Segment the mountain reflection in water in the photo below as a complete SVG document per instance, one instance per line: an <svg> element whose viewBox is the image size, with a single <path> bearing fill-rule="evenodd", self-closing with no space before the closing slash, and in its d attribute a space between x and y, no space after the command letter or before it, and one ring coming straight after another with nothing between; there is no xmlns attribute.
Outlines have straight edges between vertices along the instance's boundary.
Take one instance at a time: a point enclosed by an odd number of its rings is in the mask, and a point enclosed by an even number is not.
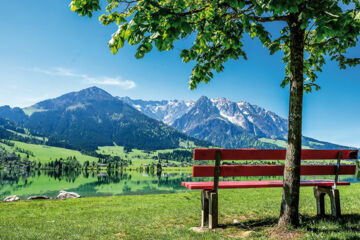
<svg viewBox="0 0 360 240"><path fill-rule="evenodd" d="M55 197L62 190L76 192L85 197L96 196L130 195L143 194L154 194L184 192L189 190L181 186L181 182L186 181L196 181L201 179L192 178L190 172L162 173L143 172L126 170L122 171L97 172L93 171L56 171L34 170L19 172L8 170L6 171L0 171L0 200L10 195L18 195L21 199L25 199L30 196L35 195L46 195L50 197ZM223 180L281 180L281 177L231 177ZM355 176L339 176L340 180L350 181L351 183L360 182L360 175L358 172ZM333 176L304 176L303 179L333 179ZM207 179L211 182L211 177ZM201 181L206 180L202 177Z"/></svg>

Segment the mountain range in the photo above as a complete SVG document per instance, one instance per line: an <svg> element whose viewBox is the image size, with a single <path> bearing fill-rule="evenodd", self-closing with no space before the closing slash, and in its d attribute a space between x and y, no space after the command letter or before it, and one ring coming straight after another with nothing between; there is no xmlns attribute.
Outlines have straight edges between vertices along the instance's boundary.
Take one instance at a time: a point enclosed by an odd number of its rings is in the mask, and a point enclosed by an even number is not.
<svg viewBox="0 0 360 240"><path fill-rule="evenodd" d="M128 97L114 97L102 89L96 87L92 87L76 92L72 92L53 99L45 100L25 108L11 108L7 106L0 107L0 117L27 129L34 135L48 137L47 144L72 148L94 150L99 146L112 145L119 145L143 149L157 149L176 148L186 142L192 145L207 147L211 145L228 148L282 148L286 146L287 126L287 120L268 110L246 102L233 102L225 98L210 99L204 95L196 101L190 100L176 100L148 101L139 99L135 100ZM327 149L343 147L338 145L303 137L304 148L310 148Z"/></svg>
<svg viewBox="0 0 360 240"><path fill-rule="evenodd" d="M234 102L224 98L211 99L205 96L203 96L196 101L188 100L180 100L147 101L138 99L134 100L128 97L121 97L120 99L140 111L149 116L172 126L184 132L193 137L209 141L215 145L226 148L285 148L288 128L288 124L287 119L281 117L275 113L258 106L242 101L238 102ZM303 148L326 149L347 148L347 147L314 139L307 137L303 137Z"/></svg>
<svg viewBox="0 0 360 240"><path fill-rule="evenodd" d="M233 102L225 98L210 99L204 95L197 101L170 100L156 101L133 100L128 97L118 98L147 115L158 120L175 127L192 135L197 135L196 127L202 130L207 123L203 123L216 119L225 123L217 123L222 124L237 126L239 131L248 133L252 135L261 136L271 138L286 138L287 132L287 120L279 116L272 112L246 102Z"/></svg>
<svg viewBox="0 0 360 240"><path fill-rule="evenodd" d="M156 149L177 148L181 142L190 141L197 145L208 147L209 143L190 137L174 128L147 116L101 89L96 87L92 87L76 92L72 92L53 99L46 100L29 107L22 109L20 113L18 108L11 108L7 106L0 107L0 117L13 121L22 126L28 129L34 134L42 136L49 136L50 145L54 145L79 149L94 150L99 146L114 145L114 144L134 148L147 149L152 150Z"/></svg>

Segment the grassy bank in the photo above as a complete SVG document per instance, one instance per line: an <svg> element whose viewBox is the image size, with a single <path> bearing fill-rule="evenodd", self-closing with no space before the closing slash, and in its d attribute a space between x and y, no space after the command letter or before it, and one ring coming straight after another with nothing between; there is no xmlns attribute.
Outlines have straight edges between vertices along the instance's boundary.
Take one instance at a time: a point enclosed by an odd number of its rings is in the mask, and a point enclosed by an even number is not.
<svg viewBox="0 0 360 240"><path fill-rule="evenodd" d="M278 238L289 238L288 235L274 231L278 215L281 195L281 189L245 189L241 190L221 190L219 207L221 228L214 231L199 233L189 230L190 227L198 226L200 221L200 193L196 191L192 192L175 194L86 198L61 201L26 201L14 203L0 203L0 239L225 239L234 239L243 237L268 239L269 237ZM300 211L302 215L302 228L292 232L292 236L307 239L360 239L360 204L358 200L360 195L360 184L354 184L348 187L340 187L341 200L343 216L342 220L335 220L331 218L319 219L315 217L316 208L312 188L301 188ZM238 223L233 224L235 218ZM329 205L326 211L329 212Z"/></svg>

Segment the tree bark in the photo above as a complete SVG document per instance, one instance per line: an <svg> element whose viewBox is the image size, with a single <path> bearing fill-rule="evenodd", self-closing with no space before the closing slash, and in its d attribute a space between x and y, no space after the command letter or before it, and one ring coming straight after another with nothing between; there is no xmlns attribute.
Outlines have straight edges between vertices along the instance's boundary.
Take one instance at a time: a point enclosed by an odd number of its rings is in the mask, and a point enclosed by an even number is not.
<svg viewBox="0 0 360 240"><path fill-rule="evenodd" d="M295 227L299 225L299 215L298 211L299 201L300 179L301 150L302 134L302 115L303 93L304 76L303 75L304 41L304 30L301 29L296 17L290 19L288 23L290 28L290 92L289 107L288 130L288 138L283 183L283 189L281 207L279 222L278 221L279 226L290 226Z"/></svg>

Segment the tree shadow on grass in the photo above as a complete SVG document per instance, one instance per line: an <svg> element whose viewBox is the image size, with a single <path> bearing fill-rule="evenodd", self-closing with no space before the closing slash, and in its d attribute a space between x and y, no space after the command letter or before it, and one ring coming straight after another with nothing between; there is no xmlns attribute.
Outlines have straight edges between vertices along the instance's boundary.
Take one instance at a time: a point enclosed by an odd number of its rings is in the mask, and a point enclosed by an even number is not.
<svg viewBox="0 0 360 240"><path fill-rule="evenodd" d="M247 237L256 238L263 238L263 237L275 239L285 240L292 239L296 239L300 238L303 234L295 229L281 229L277 227L278 219L277 217L266 217L268 218L249 219L236 223L222 225L218 226L223 229L230 228L234 229L234 228L238 230L238 234L234 234L234 231L229 231L228 237L233 238L249 238Z"/></svg>
<svg viewBox="0 0 360 240"><path fill-rule="evenodd" d="M360 234L360 214L343 214L340 218L336 218L328 215L321 217L305 215L301 215L300 220L301 224L300 227L306 227L310 230L312 229L316 232L316 226L324 222L328 223L332 223L338 225L338 229L345 230L359 231ZM242 221L235 223L224 224L220 224L219 227L223 228L232 227L250 227L248 228L257 227L268 227L272 226L277 225L278 219L277 217L269 217L265 218L261 218L242 220Z"/></svg>
<svg viewBox="0 0 360 240"><path fill-rule="evenodd" d="M235 227L241 229L245 229L250 230L266 228L276 226L278 219L279 218L270 217L266 217L268 218L249 219L244 221L244 220L239 222L226 224L220 224L219 227L225 229L231 227Z"/></svg>
<svg viewBox="0 0 360 240"><path fill-rule="evenodd" d="M354 239L360 239L360 214L344 214L339 218L335 218L330 216L320 217L314 217L304 216L302 222L302 226L310 232L317 233L322 233L329 234L333 232L348 232L350 231L359 234L359 237ZM332 228L327 228L323 225L328 225L330 224Z"/></svg>
<svg viewBox="0 0 360 240"><path fill-rule="evenodd" d="M330 239L339 239L331 235L334 233L347 233L346 238L352 240L356 239L360 239L360 214L345 214L340 218L335 218L330 216L320 217L309 216L307 215L301 216L301 222L300 229L284 229L284 232L279 231L277 227L278 218L274 217L261 218L255 219L249 219L240 221L236 223L232 223L220 225L218 227L223 229L230 228L236 228L240 230L247 231L251 231L271 233L273 237L281 239L286 239L287 235L285 234L292 234L297 237L293 238L301 237L305 232L313 235L323 235L331 237Z"/></svg>

